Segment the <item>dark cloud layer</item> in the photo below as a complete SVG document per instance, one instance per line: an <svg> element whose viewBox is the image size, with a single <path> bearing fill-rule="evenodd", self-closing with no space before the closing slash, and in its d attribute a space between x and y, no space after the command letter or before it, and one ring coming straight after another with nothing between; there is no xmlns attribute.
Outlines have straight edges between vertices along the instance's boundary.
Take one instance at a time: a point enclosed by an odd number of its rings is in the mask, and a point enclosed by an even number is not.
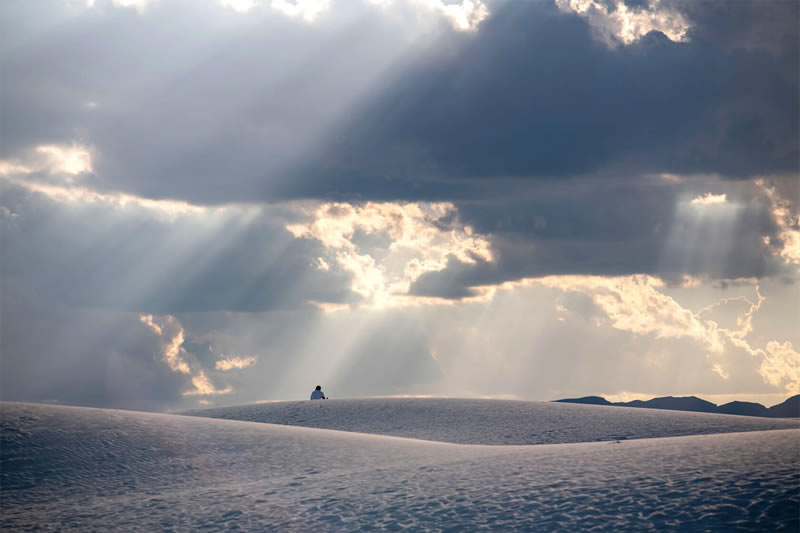
<svg viewBox="0 0 800 533"><path fill-rule="evenodd" d="M335 187L327 177L350 174L358 177L340 185L360 194L383 186L387 196L410 198L439 195L443 183L475 186L464 178L554 178L601 173L637 177L643 173L714 173L733 178L798 170L798 30L781 21L778 40L770 21L797 20L797 4L779 2L755 3L748 9L740 7L717 22L718 7L712 2L691 3L685 10L700 21L688 43L674 43L657 31L629 46L608 47L593 37L587 22L576 15L565 15L546 2L506 3L486 21L476 36L446 36L433 54L401 72L367 106L338 128L336 139L322 156L304 193L312 195Z"/></svg>
<svg viewBox="0 0 800 533"><path fill-rule="evenodd" d="M210 204L303 197L361 199L450 199L483 197L487 188L503 188L497 178L561 178L579 175L626 175L636 179L642 173L717 173L731 178L798 170L798 55L797 4L792 2L738 2L730 9L713 2L683 2L676 5L693 23L688 43L673 43L657 31L630 45L610 48L595 37L586 19L562 12L546 1L496 3L477 33L435 32L409 45L410 27L397 17L381 16L380 8L365 8L356 15L339 15L337 5L317 24L304 24L278 15L238 14L218 6L177 1L156 4L143 16L130 9L86 9L44 29L25 26L31 35L9 39L12 45L0 58L8 82L3 92L4 140L0 158L37 144L82 142L96 147L94 187ZM17 18L35 17L39 7L14 4Z"/></svg>
<svg viewBox="0 0 800 533"><path fill-rule="evenodd" d="M480 233L491 235L494 261L466 264L451 256L446 270L424 274L411 287L412 294L459 299L475 293L469 288L528 277L565 274L606 275L612 276L645 273L657 275L671 282L679 282L684 275L725 279L778 276L794 278L793 269L769 251L763 241L765 235L776 241L779 232L768 202L761 192L749 182L725 182L718 179L696 177L688 183L674 183L659 179L632 181L627 179L543 181L516 187L512 198L486 197L482 200L457 202L460 219ZM708 192L727 195L727 205L707 208L690 202Z"/></svg>
<svg viewBox="0 0 800 533"><path fill-rule="evenodd" d="M714 252L715 240L676 245L675 231L705 231L679 219L675 206L682 194L736 191L736 178L798 170L798 6L792 2L739 2L724 10L717 3L684 1L673 5L692 23L687 43L675 43L657 31L630 45L607 46L580 15L563 13L551 2L496 2L477 32L434 31L409 44L409 26L366 6L356 16L336 5L319 23L306 24L274 14L238 14L210 3L196 6L177 0L155 4L145 15L103 4L97 9L67 9L55 2L44 17L40 4L14 3L8 16L30 21L8 31L10 47L0 58L8 79L3 96L4 138L0 156L11 159L39 144L80 142L92 146L94 172L80 177L87 186L101 191L121 190L151 198L178 198L202 204L306 198L349 200L445 200L455 202L463 221L492 239L496 262L469 266L452 259L449 270L419 278L412 292L459 298L470 294L469 286L550 273L624 274L643 271L675 278L685 273L718 277L766 276L781 272L762 244L763 236L780 241L766 204L750 201L736 217L737 239ZM344 301L348 277L311 268L318 244L294 239L276 222L215 228L217 235L199 235L187 225L121 220L103 241L90 219L116 215L95 207L85 212L31 206L10 237L17 253L12 265L37 286L77 305L104 305L156 312L220 309L261 310L301 300ZM154 278L152 295L119 283L143 274ZM689 186L659 181L651 176L664 172L696 175ZM176 259L177 252L205 241L207 250ZM709 174L728 180L729 186L715 185Z"/></svg>

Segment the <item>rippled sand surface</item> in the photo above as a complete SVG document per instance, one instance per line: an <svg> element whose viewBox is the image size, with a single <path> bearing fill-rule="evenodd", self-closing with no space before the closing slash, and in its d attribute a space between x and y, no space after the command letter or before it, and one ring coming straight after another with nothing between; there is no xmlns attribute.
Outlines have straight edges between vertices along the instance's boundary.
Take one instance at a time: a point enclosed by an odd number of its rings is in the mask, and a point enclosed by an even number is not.
<svg viewBox="0 0 800 533"><path fill-rule="evenodd" d="M378 398L345 400L280 402L190 411L185 414L208 417L350 431L465 444L548 444L616 440L796 428L800 428L800 419L777 419L649 409L541 402L468 399L436 399Z"/></svg>
<svg viewBox="0 0 800 533"><path fill-rule="evenodd" d="M353 432L184 416L66 407L2 403L0 430L0 527L11 530L136 531L397 531L469 531L479 529L502 531L580 530L657 531L798 530L800 503L800 429L790 429L546 445L467 445Z"/></svg>

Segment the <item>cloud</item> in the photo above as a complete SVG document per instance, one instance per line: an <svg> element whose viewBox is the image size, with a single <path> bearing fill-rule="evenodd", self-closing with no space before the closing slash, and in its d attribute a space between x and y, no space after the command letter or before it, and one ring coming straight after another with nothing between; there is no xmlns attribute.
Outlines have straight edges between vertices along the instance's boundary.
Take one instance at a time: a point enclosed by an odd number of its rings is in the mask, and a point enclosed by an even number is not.
<svg viewBox="0 0 800 533"><path fill-rule="evenodd" d="M720 194L716 195L711 193L707 193L704 195L695 197L691 202L692 205L704 206L719 205L727 203L727 194Z"/></svg>
<svg viewBox="0 0 800 533"><path fill-rule="evenodd" d="M735 24L711 2L626 6L626 14L685 12L694 25L688 42L675 43L656 31L614 50L594 40L587 19L546 2L496 3L474 32L437 31L412 22L414 12L460 13L475 25L466 13L482 13L482 2L394 4L387 7L337 3L311 27L282 17L249 17L220 8L218 1L170 1L142 17L129 17L112 10L95 9L93 19L52 14L75 32L37 32L23 24L19 52L3 58L3 70L12 81L4 94L6 134L0 156L5 162L38 145L64 145L77 138L92 146L92 165L101 188L148 198L168 198L196 204L304 199L359 201L434 201L482 200L489 192L512 202L520 181L553 180L584 175L606 182L623 177L633 184L643 175L716 173L726 179L797 170L797 79L792 74L798 32L781 23L781 46L751 49L736 43L746 34L751 47L774 37L770 20L794 20L781 2L751 6ZM176 43L170 29L177 17L190 14L193 31ZM35 20L33 7L20 6L10 13L14 20ZM624 11L599 2L610 16ZM603 134L608 123L615 125L613 134ZM103 103L87 110L86 101ZM58 55L66 47L75 53Z"/></svg>
<svg viewBox="0 0 800 533"><path fill-rule="evenodd" d="M44 1L3 3L0 27L11 52L0 57L4 137L0 150L0 212L3 296L3 397L159 409L195 403L304 398L317 381L336 386L335 394L445 394L549 399L571 391L688 393L767 393L793 387L797 277L798 45L797 2L605 1L560 2L394 1L390 5L340 1L325 3L171 0L116 8L112 2Z"/></svg>
<svg viewBox="0 0 800 533"><path fill-rule="evenodd" d="M677 301L661 292L663 282L655 278L644 276L609 278L574 276L553 276L544 278L525 280L519 283L526 284L536 283L566 291L575 291L583 293L591 299L613 328L639 335L654 335L657 339L682 338L687 337L699 342L708 350L707 358L711 360L723 359L712 364L711 370L724 380L730 379L730 368L726 363L730 358L730 353L738 349L761 361L758 371L765 383L774 386L783 386L788 395L798 394L800 384L800 354L794 350L790 342L767 341L765 348L754 347L747 338L753 331L753 317L766 300L756 284L756 303L743 296L722 299L694 313L680 305ZM724 306L740 301L748 304L747 310L736 318L736 328L721 327L716 321L701 318L715 307ZM566 309L558 314L563 317Z"/></svg>
<svg viewBox="0 0 800 533"><path fill-rule="evenodd" d="M713 365L712 370L719 375L722 379L726 380L729 379L730 375L723 368L719 363Z"/></svg>
<svg viewBox="0 0 800 533"><path fill-rule="evenodd" d="M18 179L7 179L8 182L33 193L39 193L57 202L76 205L97 204L112 208L137 208L172 218L182 215L200 215L210 213L215 210L181 201L151 199L124 193L103 193L89 188L76 185L55 185L26 178L22 180ZM225 208L219 208L217 212L223 212Z"/></svg>
<svg viewBox="0 0 800 533"><path fill-rule="evenodd" d="M594 303L608 318L612 327L642 335L654 334L656 338L676 338L689 337L702 343L709 351L719 353L724 352L724 345L716 324L710 321L704 321L658 290L665 285L660 279L647 276L634 276L615 278L584 276L551 276L534 280L548 287L557 288L566 291L579 291L590 297Z"/></svg>
<svg viewBox="0 0 800 533"><path fill-rule="evenodd" d="M150 6L157 4L160 0L112 0L113 5L117 7L128 8L132 8L136 10L139 14L143 14L147 12ZM89 7L93 6L94 2L90 3L92 4L86 3Z"/></svg>
<svg viewBox="0 0 800 533"><path fill-rule="evenodd" d="M474 31L489 15L488 7L480 0L463 0L459 3L448 3L441 0L363 0L363 3L371 4L395 15L403 16L402 11L412 9L417 15L434 14L443 18L449 22L455 30L464 31ZM219 0L220 5L241 13L246 13L254 8L267 6L291 18L296 17L312 23L324 12L331 10L331 0ZM344 2L334 3L334 9L344 8ZM409 20L409 24L415 21Z"/></svg>
<svg viewBox="0 0 800 533"><path fill-rule="evenodd" d="M707 313L721 306L729 305L740 301L745 303L748 307L746 311L737 317L736 322L738 329L733 330L727 329L725 330L728 335L739 339L743 339L750 334L753 330L752 320L755 312L759 310L766 299L761 294L758 284L755 284L755 292L758 300L755 303L745 296L723 298L700 310L697 314L698 317Z"/></svg>
<svg viewBox="0 0 800 533"><path fill-rule="evenodd" d="M757 185L768 199L770 212L778 229L777 234L773 237L764 235L764 244L771 248L775 254L781 257L785 263L790 264L800 265L800 214L796 211L797 207L793 207L790 201L782 197L774 186L770 186L763 180L758 180Z"/></svg>
<svg viewBox="0 0 800 533"><path fill-rule="evenodd" d="M175 317L169 315L161 317L142 314L138 317L142 323L147 325L162 341L161 352L164 361L172 371L187 375L190 379L192 387L181 392L183 396L207 396L232 393L232 387L221 389L215 387L198 363L182 346L185 340L183 328Z"/></svg>
<svg viewBox="0 0 800 533"><path fill-rule="evenodd" d="M800 394L800 353L794 350L790 342L781 343L774 341L770 341L767 345L765 350L762 352L764 359L759 370L765 381L773 385L778 386L783 385L787 394L792 395Z"/></svg>
<svg viewBox="0 0 800 533"><path fill-rule="evenodd" d="M297 170L300 179L286 185L286 194L314 196L324 191L375 199L382 192L387 198L456 200L459 196L475 200L492 193L511 201L522 183L538 180L553 182L582 175L611 184L623 178L633 185L645 175L716 175L724 179L748 179L758 175L797 171L798 152L796 115L798 90L793 57L788 48L754 53L738 48L711 48L697 29L688 43L676 43L655 32L624 47L612 50L591 38L590 29L582 19L539 2L509 3L495 9L471 38L448 39L392 77L392 83L383 84L334 130L338 133ZM753 13L753 27L781 10L771 5ZM723 33L718 38L737 39L735 35ZM614 124L614 134L605 133L609 124Z"/></svg>
<svg viewBox="0 0 800 533"><path fill-rule="evenodd" d="M288 220L297 219L288 207L230 206L211 208L166 200L153 200L112 193L98 193L87 188L53 186L30 181L14 183L0 179L0 202L10 215L0 219L4 232L4 249L8 251L5 276L23 290L43 295L63 304L133 311L156 315L173 315L179 311L244 310L308 306L308 301L341 303L349 292L350 276L338 270L325 273L312 264L312 257L319 257L323 247L311 241L294 239L285 229Z"/></svg>
<svg viewBox="0 0 800 533"><path fill-rule="evenodd" d="M538 393L547 398L638 390L649 391L649 395L721 394L747 391L751 394L775 393L775 387L764 380L758 372L761 361L734 344L728 334L738 328L717 324L691 310L684 302L716 295L707 288L675 289L660 281L633 277L586 279L576 276L554 276L501 285L488 300L455 306L452 310L430 308L427 320L436 320L429 343L444 376L436 391L446 390L455 395L483 395L503 390L527 399ZM761 342L761 336L747 338L748 343ZM676 290L681 299L671 296Z"/></svg>
<svg viewBox="0 0 800 533"><path fill-rule="evenodd" d="M353 306L328 315L311 309L275 309L264 312L196 312L152 317L153 328L135 314L125 314L126 319L111 323L97 319L116 312L102 309L89 318L81 308L72 308L73 320L57 317L40 322L39 327L59 331L63 337L40 345L31 318L54 304L43 304L35 313L16 313L6 348L12 354L63 352L65 365L78 375L86 372L79 354L96 354L96 366L117 365L112 375L130 372L128 350L120 340L131 328L138 333L136 379L128 379L131 386L158 382L166 401L157 408L177 408L199 398L217 404L247 403L262 399L302 399L319 382L335 397L381 394L433 394L459 396L513 394L522 399L551 399L577 393L635 390L657 391L666 394L687 394L739 392L766 393L784 385L772 385L757 372L765 358L757 352L756 343L771 333L756 321L767 306L760 298L729 296L719 300L706 312L690 310L681 299L666 293L707 294L708 286L676 289L655 278L553 279L499 285L488 298L450 305L431 305L379 310ZM59 365L46 365L41 358L22 363L18 354L9 359L14 370L4 382L26 375L36 376L26 398L44 398L40 383L60 383L60 392L49 396L83 404L101 404L114 397L120 406L142 406L116 386L114 396L96 394L107 386L105 376L82 381L67 376ZM257 357L258 362L239 372L217 368L218 360ZM756 354L747 353L732 341L746 329L748 311L753 329L744 341ZM717 323L716 330L725 350L711 353L708 343L715 338L711 320ZM737 314L728 325L717 312L724 308ZM19 387L5 388L3 393L19 399ZM768 290L778 298L786 289L774 286ZM24 350L14 339L27 338ZM172 370L167 354L175 355ZM147 377L154 372L163 383ZM230 388L228 394L210 394ZM150 391L152 403L159 397ZM730 377L722 380L718 370Z"/></svg>
<svg viewBox="0 0 800 533"><path fill-rule="evenodd" d="M251 357L229 356L224 359L216 361L215 367L217 370L226 371L233 369L242 369L254 365L256 361L256 357Z"/></svg>
<svg viewBox="0 0 800 533"><path fill-rule="evenodd" d="M224 7L232 9L235 11L245 13L251 9L257 6L264 6L264 0L219 0L219 4Z"/></svg>
<svg viewBox="0 0 800 533"><path fill-rule="evenodd" d="M444 270L452 258L466 264L493 261L488 239L474 233L470 227L459 223L453 205L444 203L422 204L379 203L369 202L363 205L340 203L323 204L315 209L305 211L313 219L306 223L288 225L286 229L297 238L314 238L331 251L332 258L341 269L352 274L351 290L361 297L363 305L379 308L408 304L409 288L422 274ZM329 270L328 264L323 258L316 258L319 270Z"/></svg>
<svg viewBox="0 0 800 533"><path fill-rule="evenodd" d="M21 292L21 287L5 278L7 285L0 302L3 323L2 352L3 371L0 375L0 396L4 400L41 402L50 401L63 404L159 411L179 405L183 402L182 391L191 387L188 375L173 371L158 356L164 345L149 327L139 321L136 313L69 307L52 300L46 292Z"/></svg>
<svg viewBox="0 0 800 533"><path fill-rule="evenodd" d="M487 189L485 198L455 202L461 221L491 241L492 263L467 264L453 259L444 270L422 274L412 285L411 293L456 298L468 297L475 288L524 278L569 274L609 276L648 274L661 278L670 284L699 283L709 280L725 280L778 277L793 280L797 275L796 265L783 261L778 252L783 243L771 206L754 181L728 181L715 177L692 176L678 182L668 182L658 179L643 179L637 183L599 181L590 178L516 185L511 199ZM712 185L717 190L713 196L725 195L726 202L706 205L693 201ZM772 248L765 246L765 237L769 237Z"/></svg>
<svg viewBox="0 0 800 533"><path fill-rule="evenodd" d="M691 24L682 13L667 3L662 4L661 0L652 0L639 7L629 7L623 0L615 3L592 0L554 0L561 11L575 13L586 19L603 42L612 47L619 43L630 45L652 31L659 31L673 41L680 42L687 41Z"/></svg>
<svg viewBox="0 0 800 533"><path fill-rule="evenodd" d="M463 0L459 3L448 3L442 0L412 0L412 2L440 14L450 21L454 28L458 30L476 30L480 24L489 16L489 8L480 0Z"/></svg>
<svg viewBox="0 0 800 533"><path fill-rule="evenodd" d="M308 22L315 20L318 16L329 8L329 0L272 0L270 6L274 9L290 17L298 17L302 18Z"/></svg>
<svg viewBox="0 0 800 533"><path fill-rule="evenodd" d="M181 352L183 351L181 347L184 341L183 332L182 328L178 327L177 331L173 337L165 346L163 352L164 358L169 367L174 371L186 374L192 373ZM164 333L162 326L155 322L152 315L140 315L140 321L150 327L158 336L162 336ZM175 323L174 317L167 316L165 322L165 326L173 326Z"/></svg>
<svg viewBox="0 0 800 533"><path fill-rule="evenodd" d="M9 160L0 160L0 176L24 176L41 172L52 174L65 174L73 176L93 172L91 151L89 147L74 143L70 145L38 145L31 152L23 154L22 157Z"/></svg>

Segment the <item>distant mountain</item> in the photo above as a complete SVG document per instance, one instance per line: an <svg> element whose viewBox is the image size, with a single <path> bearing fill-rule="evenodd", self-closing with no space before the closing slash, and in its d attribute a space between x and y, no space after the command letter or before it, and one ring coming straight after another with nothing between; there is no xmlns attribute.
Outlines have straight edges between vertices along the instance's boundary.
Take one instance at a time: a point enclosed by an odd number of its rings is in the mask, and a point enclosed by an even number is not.
<svg viewBox="0 0 800 533"><path fill-rule="evenodd" d="M716 412L725 414L729 414L749 416L757 416L764 417L768 416L768 409L764 406L758 403L734 401L717 407Z"/></svg>
<svg viewBox="0 0 800 533"><path fill-rule="evenodd" d="M782 403L769 408L767 416L774 417L800 417L800 395L796 395L789 398Z"/></svg>
<svg viewBox="0 0 800 533"><path fill-rule="evenodd" d="M586 404L599 405L615 405L610 402L604 398L599 396L588 396L580 398L573 399L569 399L555 400L555 402L574 403Z"/></svg>
<svg viewBox="0 0 800 533"><path fill-rule="evenodd" d="M601 396L590 396L572 399L554 400L557 402L631 407L700 412L779 418L800 417L800 395L794 395L782 403L769 408L757 403L735 401L720 406L693 396L685 397L660 397L645 401L637 400L626 402L610 402Z"/></svg>
<svg viewBox="0 0 800 533"><path fill-rule="evenodd" d="M651 399L646 401L637 400L629 402L619 403L615 403L612 405L623 406L685 411L708 412L716 412L717 405L693 396L687 397L675 397L669 396Z"/></svg>

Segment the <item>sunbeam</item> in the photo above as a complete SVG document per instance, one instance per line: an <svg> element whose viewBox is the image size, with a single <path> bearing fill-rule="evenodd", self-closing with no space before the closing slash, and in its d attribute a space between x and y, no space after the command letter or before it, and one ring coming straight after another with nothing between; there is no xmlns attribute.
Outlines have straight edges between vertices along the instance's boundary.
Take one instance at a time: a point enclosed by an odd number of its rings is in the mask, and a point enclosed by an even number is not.
<svg viewBox="0 0 800 533"><path fill-rule="evenodd" d="M676 203L672 226L665 243L661 261L663 271L676 273L682 275L686 274L709 273L716 276L725 277L728 271L729 256L736 233L739 214L742 206L735 202L729 201L725 195L708 194L690 199L687 195Z"/></svg>
<svg viewBox="0 0 800 533"><path fill-rule="evenodd" d="M50 0L1 7L9 47L1 53L5 142L0 149L0 224L2 228L3 325L4 394L11 398L50 399L153 409L307 397L309 387L322 383L335 396L424 394L543 399L601 391L608 394L782 394L795 389L796 309L800 223L797 204L796 81L791 75L795 12L783 4L720 10L708 3L561 1L531 3L422 0L371 1ZM47 361L58 352L63 379L50 374Z"/></svg>

